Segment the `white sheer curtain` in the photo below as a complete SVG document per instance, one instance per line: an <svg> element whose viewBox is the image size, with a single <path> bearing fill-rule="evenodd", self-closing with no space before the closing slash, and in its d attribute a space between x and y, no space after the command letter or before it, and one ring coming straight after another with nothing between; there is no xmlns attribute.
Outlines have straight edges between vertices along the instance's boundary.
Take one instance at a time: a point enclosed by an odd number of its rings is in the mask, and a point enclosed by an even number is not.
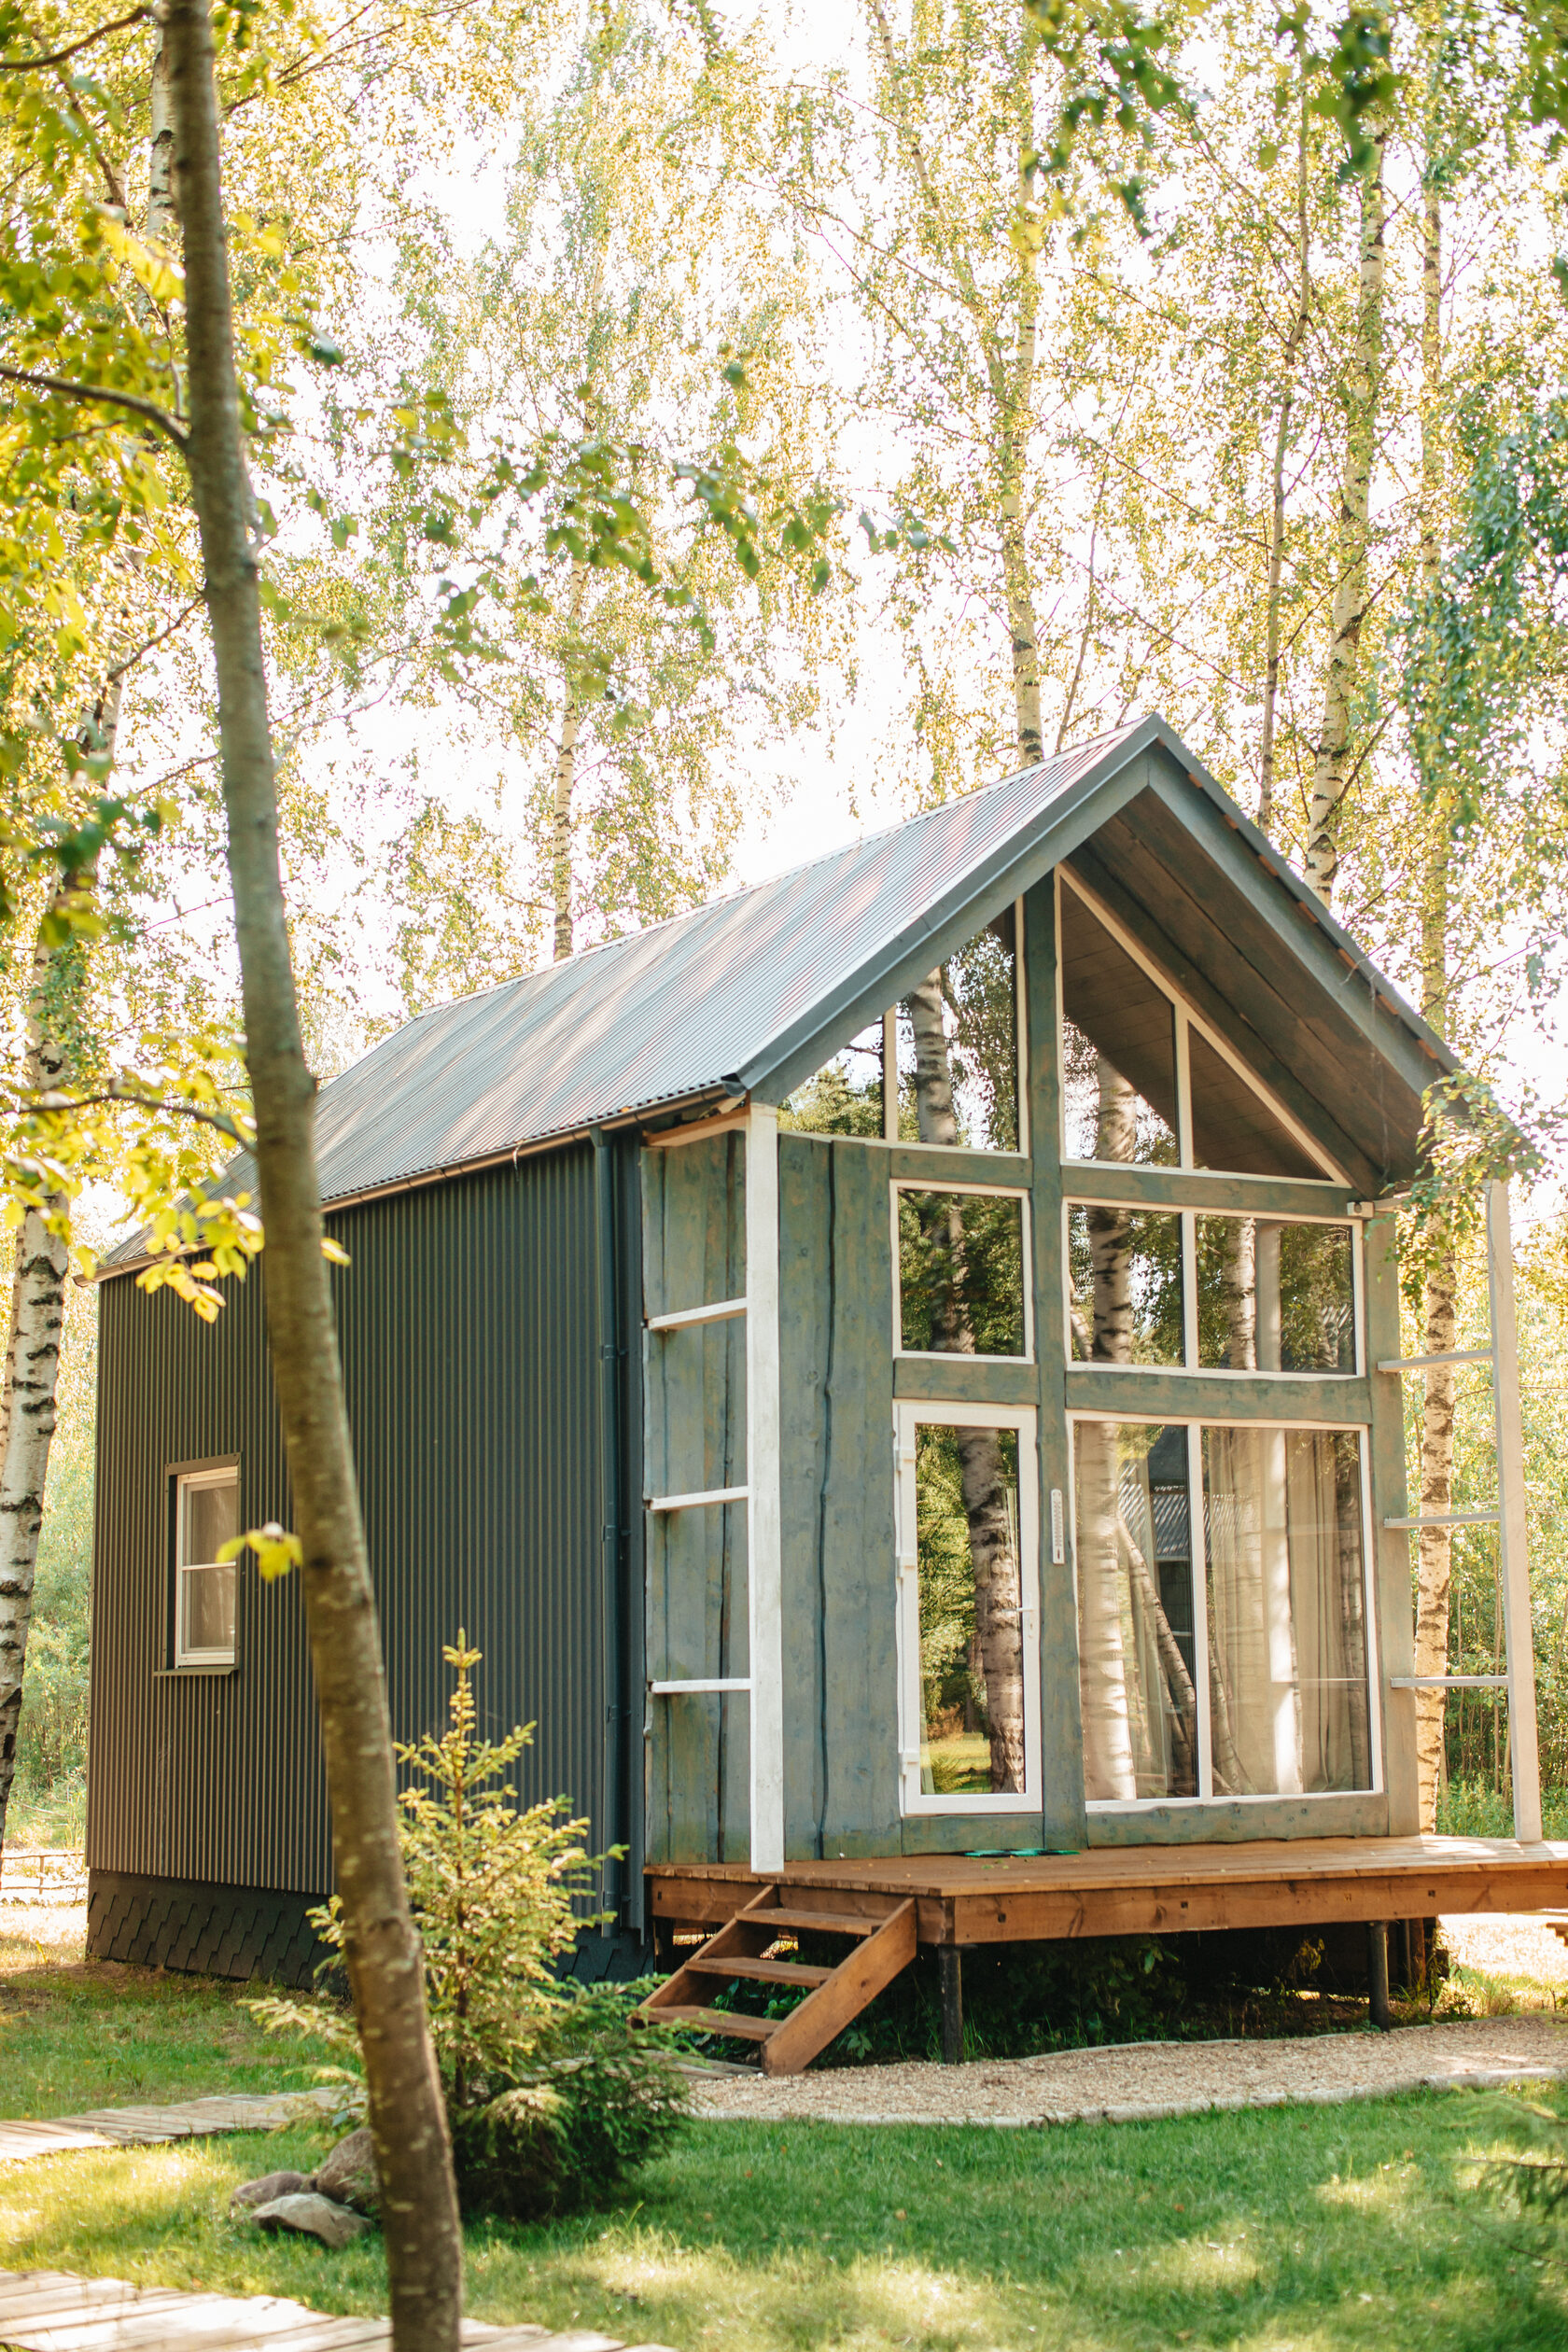
<svg viewBox="0 0 1568 2352"><path fill-rule="evenodd" d="M1212 1789L1218 1795L1298 1794L1371 1785L1359 1451L1352 1433L1206 1428L1202 1434L1207 1561Z"/></svg>
<svg viewBox="0 0 1568 2352"><path fill-rule="evenodd" d="M1087 1798L1099 1801L1195 1795L1197 1716L1192 1682L1162 1603L1148 1455L1161 1431L1146 1425L1083 1421L1075 1429L1075 1458L1081 1704Z"/></svg>

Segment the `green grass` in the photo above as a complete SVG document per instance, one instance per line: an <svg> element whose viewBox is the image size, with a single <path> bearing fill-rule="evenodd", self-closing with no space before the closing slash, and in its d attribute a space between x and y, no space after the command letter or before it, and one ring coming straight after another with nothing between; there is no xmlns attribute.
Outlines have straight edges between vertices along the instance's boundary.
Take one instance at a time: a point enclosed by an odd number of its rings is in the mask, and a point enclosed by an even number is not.
<svg viewBox="0 0 1568 2352"><path fill-rule="evenodd" d="M1151 2124L1030 2132L706 2124L647 2175L624 2207L547 2227L469 2231L469 2306L477 2317L591 2327L628 2339L760 2352L1054 2347L1147 2352L1177 2343L1263 2352L1419 2345L1422 2352L1510 2352L1568 2345L1568 2242L1561 2226L1507 2211L1474 2191L1477 2154L1516 2135L1456 2097L1419 2097L1333 2110L1281 2110ZM46 2159L0 2177L0 2264L71 2268L177 2287L288 2295L329 2312L385 2310L385 2272L378 2240L329 2256L311 2244L268 2241L226 2216L231 2187L259 2170L314 2163L326 2135L296 2131L171 2148Z"/></svg>
<svg viewBox="0 0 1568 2352"><path fill-rule="evenodd" d="M586 2327L693 2352L1157 2352L1189 2343L1202 2352L1547 2352L1568 2345L1568 2231L1477 2191L1477 2164L1493 2149L1526 2143L1511 2100L1431 2095L1342 2107L1219 2115L1141 2125L1024 2131L700 2124L613 2209L531 2230L482 2225L469 2232L469 2307L482 2318ZM227 2214L231 2187L265 2169L313 2167L331 2135L304 2126L164 2148L63 2155L0 2170L0 2266L58 2267L177 2287L289 2295L328 2312L385 2310L385 2270L377 2239L330 2256L311 2243L268 2241ZM49 1953L14 1943L0 1953L0 2113L42 2115L113 2101L280 2086L289 2051L259 2037L231 1988L98 1967L61 1967ZM1568 2118L1568 2089L1547 2094Z"/></svg>

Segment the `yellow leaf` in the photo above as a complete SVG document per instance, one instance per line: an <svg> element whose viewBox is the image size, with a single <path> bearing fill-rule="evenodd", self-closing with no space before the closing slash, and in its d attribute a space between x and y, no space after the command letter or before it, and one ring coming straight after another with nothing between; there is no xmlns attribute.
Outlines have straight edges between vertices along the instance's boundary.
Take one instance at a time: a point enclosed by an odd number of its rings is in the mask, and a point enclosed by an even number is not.
<svg viewBox="0 0 1568 2352"><path fill-rule="evenodd" d="M321 1245L323 1255L331 1263L346 1267L351 1266L352 1261L349 1255L332 1237L324 1237Z"/></svg>

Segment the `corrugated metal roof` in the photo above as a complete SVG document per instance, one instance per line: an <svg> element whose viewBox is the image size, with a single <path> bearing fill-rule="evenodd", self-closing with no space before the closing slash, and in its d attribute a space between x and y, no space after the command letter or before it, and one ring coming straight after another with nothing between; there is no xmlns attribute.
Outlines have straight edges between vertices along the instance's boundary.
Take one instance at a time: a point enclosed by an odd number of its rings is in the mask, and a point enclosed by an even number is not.
<svg viewBox="0 0 1568 2352"><path fill-rule="evenodd" d="M1146 719L684 916L414 1018L323 1088L316 1117L321 1189L329 1204L472 1164L635 1112L767 1082L774 1100L819 1064L828 1029L865 1018L931 965L931 944L961 921L977 930L1024 881L1019 861L1045 867L1113 810L1117 777L1136 790L1138 755L1159 744L1238 821L1239 812L1161 721ZM1322 932L1370 972L1355 945L1318 910ZM1239 820L1255 854L1274 856L1264 837ZM1275 876L1292 897L1304 893L1295 876ZM107 1261L124 1264L140 1246L132 1240ZM1430 1039L1423 1024L1398 1006L1404 1023Z"/></svg>

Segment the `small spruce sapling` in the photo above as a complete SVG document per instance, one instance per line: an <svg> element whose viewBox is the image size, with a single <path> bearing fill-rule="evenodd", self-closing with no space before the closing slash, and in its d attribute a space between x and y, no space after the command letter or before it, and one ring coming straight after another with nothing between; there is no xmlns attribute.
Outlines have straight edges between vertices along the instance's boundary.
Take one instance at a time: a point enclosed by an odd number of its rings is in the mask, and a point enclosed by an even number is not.
<svg viewBox="0 0 1568 2352"><path fill-rule="evenodd" d="M525 2218L575 2205L609 2188L680 2124L687 2104L667 2036L651 2028L630 2037L626 2018L638 1988L581 1990L562 1984L556 1964L582 1927L597 1925L610 1914L575 1910L600 1867L582 1843L587 1826L562 1798L522 1808L510 1776L533 1730L520 1725L499 1741L478 1739L471 1675L482 1657L462 1630L442 1655L456 1674L445 1732L398 1747L399 1762L414 1776L400 1794L402 1861L423 1948L430 2029L446 2090L464 2206ZM348 2049L353 2035L332 2008L273 1997L247 2004L267 2028L306 2032ZM344 1933L337 1897L310 1915L325 1943L340 1952Z"/></svg>

